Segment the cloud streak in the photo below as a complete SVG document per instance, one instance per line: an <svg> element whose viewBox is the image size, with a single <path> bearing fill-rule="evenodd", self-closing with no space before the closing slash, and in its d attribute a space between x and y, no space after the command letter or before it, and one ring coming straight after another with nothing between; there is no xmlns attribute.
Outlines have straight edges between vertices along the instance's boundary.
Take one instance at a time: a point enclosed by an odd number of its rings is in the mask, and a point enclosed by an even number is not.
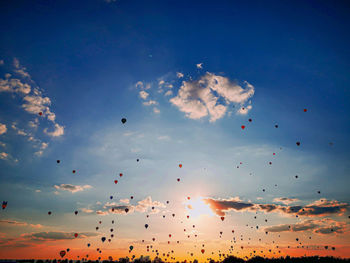
<svg viewBox="0 0 350 263"><path fill-rule="evenodd" d="M58 190L68 191L72 193L74 193L86 190L86 189L90 189L93 187L90 185L84 185L82 186L78 185L66 184L63 184L59 185L54 185L54 188Z"/></svg>

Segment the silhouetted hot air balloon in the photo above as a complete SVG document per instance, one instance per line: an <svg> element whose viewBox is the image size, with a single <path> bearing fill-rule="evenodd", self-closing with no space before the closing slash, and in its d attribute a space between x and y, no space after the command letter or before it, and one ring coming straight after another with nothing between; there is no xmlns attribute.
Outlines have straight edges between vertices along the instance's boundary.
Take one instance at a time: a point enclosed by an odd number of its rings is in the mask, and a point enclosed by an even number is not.
<svg viewBox="0 0 350 263"><path fill-rule="evenodd" d="M60 160L55 161L59 164L60 162Z"/></svg>
<svg viewBox="0 0 350 263"><path fill-rule="evenodd" d="M126 118L122 118L121 121L124 125L125 124L127 120Z"/></svg>
<svg viewBox="0 0 350 263"><path fill-rule="evenodd" d="M129 209L127 208L125 208L125 212L128 213Z"/></svg>
<svg viewBox="0 0 350 263"><path fill-rule="evenodd" d="M77 238L78 237L78 233L76 233L73 235Z"/></svg>
<svg viewBox="0 0 350 263"><path fill-rule="evenodd" d="M59 253L62 258L66 255L66 251L65 250L61 250Z"/></svg>
<svg viewBox="0 0 350 263"><path fill-rule="evenodd" d="M3 201L2 204L2 209L5 209L7 206L7 201Z"/></svg>
<svg viewBox="0 0 350 263"><path fill-rule="evenodd" d="M51 215L53 213L50 211L48 211L48 215Z"/></svg>
<svg viewBox="0 0 350 263"><path fill-rule="evenodd" d="M221 220L224 221L225 217L224 218L222 215Z"/></svg>
<svg viewBox="0 0 350 263"><path fill-rule="evenodd" d="M78 211L73 212L75 213L76 216L78 213Z"/></svg>
<svg viewBox="0 0 350 263"><path fill-rule="evenodd" d="M44 114L41 112L38 113L40 117L41 116Z"/></svg>
<svg viewBox="0 0 350 263"><path fill-rule="evenodd" d="M90 243L88 243L87 246L90 247Z"/></svg>
<svg viewBox="0 0 350 263"><path fill-rule="evenodd" d="M177 178L177 181L180 182L180 178Z"/></svg>
<svg viewBox="0 0 350 263"><path fill-rule="evenodd" d="M113 199L113 196L110 196L110 199Z"/></svg>
<svg viewBox="0 0 350 263"><path fill-rule="evenodd" d="M73 174L76 173L76 170L73 170L72 172Z"/></svg>
<svg viewBox="0 0 350 263"><path fill-rule="evenodd" d="M145 228L147 229L148 228L148 224L145 224Z"/></svg>
<svg viewBox="0 0 350 263"><path fill-rule="evenodd" d="M203 249L201 249L201 253L204 254L205 250Z"/></svg>
<svg viewBox="0 0 350 263"><path fill-rule="evenodd" d="M103 242L105 242L106 238L107 237L102 237L101 240Z"/></svg>
<svg viewBox="0 0 350 263"><path fill-rule="evenodd" d="M297 144L295 145L300 146L300 142L299 141L295 143Z"/></svg>

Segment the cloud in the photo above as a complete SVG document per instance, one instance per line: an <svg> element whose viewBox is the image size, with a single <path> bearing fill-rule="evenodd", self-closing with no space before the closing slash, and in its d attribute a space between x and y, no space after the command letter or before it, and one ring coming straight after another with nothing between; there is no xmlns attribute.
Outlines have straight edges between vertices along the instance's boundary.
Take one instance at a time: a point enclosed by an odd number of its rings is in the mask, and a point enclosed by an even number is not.
<svg viewBox="0 0 350 263"><path fill-rule="evenodd" d="M0 79L0 92L4 92L15 93L22 95L25 95L30 93L32 88L31 87L29 84L25 83L18 79Z"/></svg>
<svg viewBox="0 0 350 263"><path fill-rule="evenodd" d="M291 198L281 197L279 198L274 198L273 201L276 202L282 203L288 205L292 203L300 201L300 200L296 198Z"/></svg>
<svg viewBox="0 0 350 263"><path fill-rule="evenodd" d="M170 96L173 95L173 91L172 90L168 90L164 95L166 96Z"/></svg>
<svg viewBox="0 0 350 263"><path fill-rule="evenodd" d="M57 122L55 125L55 127L54 131L50 132L49 132L47 128L44 129L44 133L45 133L50 136L54 137L58 137L63 135L64 133L64 127L59 125Z"/></svg>
<svg viewBox="0 0 350 263"><path fill-rule="evenodd" d="M183 78L184 76L184 74L180 72L177 72L176 74L177 78Z"/></svg>
<svg viewBox="0 0 350 263"><path fill-rule="evenodd" d="M146 102L143 102L143 105L148 106L155 105L159 104L157 102L153 100L150 100Z"/></svg>
<svg viewBox="0 0 350 263"><path fill-rule="evenodd" d="M326 219L318 220L305 220L301 222L294 224L283 224L264 228L264 231L273 232L300 232L311 231L311 229L314 233L326 235L327 234L332 234L336 233L341 234L345 232L346 232L347 225L346 222L340 222L327 218Z"/></svg>
<svg viewBox="0 0 350 263"><path fill-rule="evenodd" d="M7 132L7 128L5 124L0 123L0 135L1 135Z"/></svg>
<svg viewBox="0 0 350 263"><path fill-rule="evenodd" d="M246 88L243 88L239 85L229 80L228 78L220 76L208 72L198 80L192 81L183 81L177 95L169 100L174 105L179 108L179 110L186 113L186 117L193 119L198 119L210 115L210 121L213 122L223 117L226 113L227 107L230 103L238 103L243 104L254 95L254 87L247 82L244 82Z"/></svg>
<svg viewBox="0 0 350 263"><path fill-rule="evenodd" d="M154 107L153 110L154 113L159 114L160 112L160 110L158 108Z"/></svg>
<svg viewBox="0 0 350 263"><path fill-rule="evenodd" d="M50 241L65 240L80 239L97 236L99 235L98 233L88 232L78 233L78 237L74 237L75 232L38 232L34 233L25 233L20 236L28 240L37 241Z"/></svg>
<svg viewBox="0 0 350 263"><path fill-rule="evenodd" d="M162 203L158 201L152 201L152 199L149 195L148 197L140 201L138 201L137 205L129 205L129 203L123 202L126 200L120 200L121 205L114 202L111 203L107 202L104 206L103 208L108 210L104 211L100 210L98 212L105 214L106 212L108 213L121 214L130 214L136 212L144 213L149 211L150 207L153 213L158 213L159 211L160 210L155 208L165 208L165 204ZM126 213L125 209L126 209L130 210Z"/></svg>
<svg viewBox="0 0 350 263"><path fill-rule="evenodd" d="M149 95L150 94L143 90L139 92L140 97L144 100L146 100Z"/></svg>
<svg viewBox="0 0 350 263"><path fill-rule="evenodd" d="M4 65L4 60L1 59L0 61L0 65Z"/></svg>
<svg viewBox="0 0 350 263"><path fill-rule="evenodd" d="M14 58L13 63L13 64L15 68L15 70L14 71L22 77L25 78L30 78L30 76L28 72L27 73L26 68L21 65L20 64L19 60L16 58Z"/></svg>
<svg viewBox="0 0 350 263"><path fill-rule="evenodd" d="M217 200L209 198L203 199L204 203L209 205L213 212L220 216L225 216L225 212L232 211L230 210L241 211L248 210L254 208L254 204L250 203L243 202L237 197L233 197L235 198L227 199L219 199Z"/></svg>
<svg viewBox="0 0 350 263"><path fill-rule="evenodd" d="M196 63L196 67L199 69L202 69L203 67L203 63L199 63L197 65Z"/></svg>
<svg viewBox="0 0 350 263"><path fill-rule="evenodd" d="M0 225L15 226L28 226L34 228L41 228L44 227L40 224L31 224L24 222L17 221L13 220L0 220Z"/></svg>
<svg viewBox="0 0 350 263"><path fill-rule="evenodd" d="M47 128L43 131L52 136L60 136L64 134L63 126L59 125L56 121L56 117L55 113L51 111L51 101L49 97L43 96L43 93L31 78L25 67L22 66L17 58L13 59L13 64L14 68L13 71L21 77L21 79L13 78L11 74L6 74L6 79L0 79L0 92L5 92L18 94L22 99L23 102L21 106L27 113L33 114L37 116L40 112L40 116L46 118L54 124L55 128L53 132L48 133ZM38 127L38 120L36 117L35 122L31 122L31 127ZM25 136L24 132L18 131L19 134Z"/></svg>
<svg viewBox="0 0 350 263"><path fill-rule="evenodd" d="M54 188L59 190L70 191L71 193L75 193L80 191L84 191L86 189L90 189L93 187L90 185L83 185L83 186L67 184L63 184L59 185L54 185Z"/></svg>
<svg viewBox="0 0 350 263"><path fill-rule="evenodd" d="M4 152L0 152L0 160L4 160L16 163L18 162L18 159L11 157L13 156L8 153Z"/></svg>
<svg viewBox="0 0 350 263"><path fill-rule="evenodd" d="M262 211L266 213L275 212L288 215L295 215L309 217L321 217L329 215L336 215L341 216L348 209L349 205L335 200L329 200L321 199L307 205L303 206L285 206L273 204L253 204L255 203L241 201L238 197L236 197L229 199L217 199L209 198L203 199L204 203L208 204L211 209L215 213L220 216L224 216L226 212L232 211L242 211L246 210L255 211Z"/></svg>
<svg viewBox="0 0 350 263"><path fill-rule="evenodd" d="M94 210L86 208L82 208L81 211L85 213L93 213L94 211Z"/></svg>

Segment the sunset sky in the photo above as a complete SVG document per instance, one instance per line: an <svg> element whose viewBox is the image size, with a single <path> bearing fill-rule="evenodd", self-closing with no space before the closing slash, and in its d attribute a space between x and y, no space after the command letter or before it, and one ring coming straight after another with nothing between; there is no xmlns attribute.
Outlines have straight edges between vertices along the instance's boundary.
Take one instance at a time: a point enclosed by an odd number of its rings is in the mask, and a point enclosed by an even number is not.
<svg viewBox="0 0 350 263"><path fill-rule="evenodd" d="M59 251L66 250L65 258L113 259L143 255L158 256L169 261L218 258L230 254L241 257L257 255L271 257L312 255L350 257L350 176L350 70L349 2L343 1L138 1L131 0L35 1L2 0L0 4L1 16L0 67L0 201L4 207L0 212L0 258L60 258Z"/></svg>

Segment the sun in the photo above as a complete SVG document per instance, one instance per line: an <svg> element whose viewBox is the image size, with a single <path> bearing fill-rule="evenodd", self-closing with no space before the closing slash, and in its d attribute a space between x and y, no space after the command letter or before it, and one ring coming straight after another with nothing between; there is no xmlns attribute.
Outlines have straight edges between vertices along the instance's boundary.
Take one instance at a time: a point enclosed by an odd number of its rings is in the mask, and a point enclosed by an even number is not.
<svg viewBox="0 0 350 263"><path fill-rule="evenodd" d="M193 199L186 201L185 206L186 204L186 208L189 214L192 218L196 218L201 216L204 215L215 216L213 212L209 207L209 206L205 204L203 200L205 198L200 196Z"/></svg>

